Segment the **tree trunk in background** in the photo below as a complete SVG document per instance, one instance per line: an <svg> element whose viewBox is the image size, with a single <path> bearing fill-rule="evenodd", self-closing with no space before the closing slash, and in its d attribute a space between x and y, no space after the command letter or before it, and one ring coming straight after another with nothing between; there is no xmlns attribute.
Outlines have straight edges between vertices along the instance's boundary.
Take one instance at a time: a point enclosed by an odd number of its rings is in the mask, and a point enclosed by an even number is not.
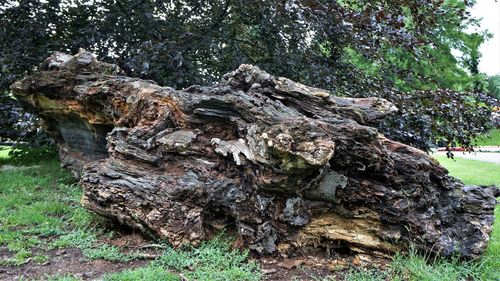
<svg viewBox="0 0 500 281"><path fill-rule="evenodd" d="M118 67L98 61L84 50L74 56L56 53L42 64L39 71L11 86L18 99L38 112L57 141L62 163L78 175L84 190L83 205L93 211L149 233L165 238L173 245L197 244L222 228L234 229L245 246L261 254L282 253L296 255L345 250L383 257L412 243L419 249L447 256L459 253L466 257L477 257L485 250L494 219L493 212L498 192L495 187L466 186L448 175L446 170L422 151L388 139L364 124L396 110L388 101L376 98L354 99L335 97L326 91L306 86L284 78L275 77L253 66L245 65L226 75L220 84L212 86L193 86L183 90L161 87L153 82L121 76Z"/></svg>

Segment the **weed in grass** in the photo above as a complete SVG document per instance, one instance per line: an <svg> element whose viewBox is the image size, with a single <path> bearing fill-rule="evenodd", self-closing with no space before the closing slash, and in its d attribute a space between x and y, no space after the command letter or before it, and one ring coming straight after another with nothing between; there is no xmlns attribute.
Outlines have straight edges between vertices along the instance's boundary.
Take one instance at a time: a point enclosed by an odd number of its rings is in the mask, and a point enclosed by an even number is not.
<svg viewBox="0 0 500 281"><path fill-rule="evenodd" d="M61 236L49 245L49 249L73 247L82 249L86 249L91 248L97 239L96 233L90 231L86 229L76 229Z"/></svg>
<svg viewBox="0 0 500 281"><path fill-rule="evenodd" d="M65 214L70 213L73 207L64 203L59 200L60 195L64 193L70 180L66 173L60 169L58 161L50 161L36 169L4 171L0 172L0 244L5 246L14 253L17 263L23 263L30 255L32 247L38 247L42 244L42 240L47 237L64 233L68 225L62 218Z"/></svg>
<svg viewBox="0 0 500 281"><path fill-rule="evenodd" d="M165 252L158 260L153 262L152 265L173 269L183 273L188 280L260 280L261 275L259 266L254 261L247 261L248 257L248 252L235 249L231 249L231 239L218 234L214 239L202 243L199 248L191 248L186 251L178 251L168 248Z"/></svg>
<svg viewBox="0 0 500 281"><path fill-rule="evenodd" d="M11 243L8 243L7 248L10 251L19 252L24 251L40 244L41 244L41 241L36 237L30 236L32 237L22 237L25 236L20 233L19 237L16 237L10 241L9 242Z"/></svg>
<svg viewBox="0 0 500 281"><path fill-rule="evenodd" d="M144 280L167 281L176 281L181 279L176 275L169 272L163 268L159 266L155 265L149 265L142 268L126 270L118 273L115 273L104 276L103 281L140 281Z"/></svg>
<svg viewBox="0 0 500 281"><path fill-rule="evenodd" d="M112 261L117 261L124 262L136 259L138 257L134 254L125 254L120 251L120 248L106 244L98 245L97 232L86 229L76 229L66 234L61 236L49 245L49 249L73 247L80 249L85 257L92 259L102 259Z"/></svg>
<svg viewBox="0 0 500 281"><path fill-rule="evenodd" d="M46 255L35 255L37 256L33 256L32 260L37 263L44 263L48 261L49 259L50 258Z"/></svg>
<svg viewBox="0 0 500 281"><path fill-rule="evenodd" d="M110 261L121 262L125 262L130 261L136 259L136 256L133 254L126 254L122 253L118 247L106 244L104 244L97 247L81 248L82 254L86 257L90 259L102 259Z"/></svg>
<svg viewBox="0 0 500 281"><path fill-rule="evenodd" d="M457 258L447 259L441 258L437 258L431 261L427 260L421 255L410 249L410 252L404 255L398 253L385 271L381 271L374 269L351 269L343 274L343 279L350 281L377 281L390 280L395 281L399 280L418 281L449 281L488 280L500 280L499 269L492 267L488 264L488 258L478 261L464 261Z"/></svg>
<svg viewBox="0 0 500 281"><path fill-rule="evenodd" d="M22 250L17 251L15 255L13 257L0 260L0 265L20 265L26 263L27 260L32 257L32 252L28 250L24 249L20 249Z"/></svg>
<svg viewBox="0 0 500 281"><path fill-rule="evenodd" d="M103 219L102 217L98 217L95 215L80 207L76 208L74 208L74 210L67 215L67 222L73 226L77 229L84 229L93 224L97 224L97 225L101 224L101 223Z"/></svg>

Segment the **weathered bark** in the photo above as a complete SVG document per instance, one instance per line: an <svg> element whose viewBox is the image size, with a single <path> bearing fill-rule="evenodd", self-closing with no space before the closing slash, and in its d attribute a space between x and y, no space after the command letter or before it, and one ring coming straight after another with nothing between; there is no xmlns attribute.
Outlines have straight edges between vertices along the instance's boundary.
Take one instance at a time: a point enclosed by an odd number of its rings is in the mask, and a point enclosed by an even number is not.
<svg viewBox="0 0 500 281"><path fill-rule="evenodd" d="M34 74L14 84L12 89L18 98L38 112L57 141L62 162L79 176L85 191L82 202L86 208L144 231L166 238L175 246L199 243L217 229L233 227L247 247L263 254L279 252L295 254L336 250L339 246L353 251L383 256L412 243L421 249L447 256L458 253L466 257L478 257L486 247L494 218L493 213L498 191L495 187L464 186L461 182L447 175L447 171L422 151L388 139L366 124L394 110L392 104L380 99L352 99L336 97L325 91L273 76L253 66L243 65L225 76L220 84L212 86L193 86L184 90L161 87L153 82L122 76L115 66L99 62L87 52L83 51L73 57L58 53L47 59Z"/></svg>

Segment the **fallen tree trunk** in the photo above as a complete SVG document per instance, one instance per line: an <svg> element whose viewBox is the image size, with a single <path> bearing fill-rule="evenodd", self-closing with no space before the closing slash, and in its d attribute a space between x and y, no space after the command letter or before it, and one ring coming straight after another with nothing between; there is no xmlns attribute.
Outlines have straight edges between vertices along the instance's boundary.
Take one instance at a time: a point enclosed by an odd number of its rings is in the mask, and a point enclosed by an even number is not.
<svg viewBox="0 0 500 281"><path fill-rule="evenodd" d="M494 218L493 213L498 191L495 187L466 186L448 175L446 170L422 151L388 139L366 124L395 110L391 104L381 98L353 99L335 97L326 91L306 86L284 78L275 77L253 66L243 65L225 76L220 84L212 86L193 86L184 90L161 87L153 82L121 76L116 66L100 62L83 50L74 57L57 52L40 66L40 70L13 85L12 89L17 98L40 115L57 141L62 163L75 172L84 188L83 206L93 211L149 233L166 238L175 246L197 244L219 229L234 228L244 245L261 254L328 252L340 249L383 256L412 244L423 250L447 256L458 254L467 257L478 257L486 248Z"/></svg>

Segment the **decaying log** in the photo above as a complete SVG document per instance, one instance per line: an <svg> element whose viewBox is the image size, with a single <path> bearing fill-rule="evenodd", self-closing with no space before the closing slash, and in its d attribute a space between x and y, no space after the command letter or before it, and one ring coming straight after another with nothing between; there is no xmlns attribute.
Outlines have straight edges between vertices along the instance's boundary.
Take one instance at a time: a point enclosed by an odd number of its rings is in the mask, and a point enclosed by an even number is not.
<svg viewBox="0 0 500 281"><path fill-rule="evenodd" d="M447 175L447 171L422 151L388 139L366 124L395 110L389 102L378 98L352 99L332 96L329 92L270 75L254 66L244 65L224 76L220 84L211 86L192 86L183 90L161 87L154 82L121 76L116 66L97 61L90 53L83 50L74 56L57 53L46 60L37 72L13 84L12 89L17 98L41 116L57 141L62 163L78 176L84 189L83 205L93 211L149 233L168 239L172 245L198 244L219 228L235 229L244 245L258 253L269 254L277 252L294 254L344 250L383 256L412 244L423 250L446 256L460 254L465 257L477 257L485 250L492 227L494 208L499 191L494 187L464 186L461 182Z"/></svg>

